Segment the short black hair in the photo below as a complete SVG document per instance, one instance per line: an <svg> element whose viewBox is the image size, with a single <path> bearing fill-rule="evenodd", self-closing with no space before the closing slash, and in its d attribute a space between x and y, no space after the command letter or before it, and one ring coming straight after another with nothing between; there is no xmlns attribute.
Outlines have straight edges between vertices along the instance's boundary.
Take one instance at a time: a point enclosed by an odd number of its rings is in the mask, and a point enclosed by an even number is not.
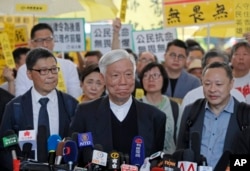
<svg viewBox="0 0 250 171"><path fill-rule="evenodd" d="M35 37L35 33L40 30L45 30L43 29L51 30L49 31L53 34L52 35L54 34L53 31L52 27L48 24L46 23L39 23L35 25L34 25L31 30L30 38L33 39Z"/></svg>
<svg viewBox="0 0 250 171"><path fill-rule="evenodd" d="M146 93L146 90L144 88L143 81L143 77L145 73L146 72L150 70L155 67L157 67L159 69L163 79L163 83L162 87L161 92L163 95L166 91L168 86L168 81L169 79L166 71L163 65L155 62L154 62L147 64L142 70L139 76L140 81L141 85L144 90L146 96L147 91Z"/></svg>
<svg viewBox="0 0 250 171"><path fill-rule="evenodd" d="M57 64L57 60L56 58L53 54L52 52L45 48L39 47L37 48L35 48L29 51L27 55L26 61L27 69L30 70L32 69L35 64L36 64L39 59L41 59L53 57L55 60Z"/></svg>
<svg viewBox="0 0 250 171"><path fill-rule="evenodd" d="M174 39L174 40L168 43L167 46L165 53L166 52L167 52L171 46L177 46L177 47L185 49L186 55L188 55L187 50L187 46L185 42L179 39Z"/></svg>
<svg viewBox="0 0 250 171"><path fill-rule="evenodd" d="M207 61L212 58L218 57L223 59L224 63L227 63L229 66L229 59L227 55L223 52L219 50L214 50L216 49L212 50L211 50L206 53L205 54L202 59L202 68L205 68L206 64L207 66Z"/></svg>
<svg viewBox="0 0 250 171"><path fill-rule="evenodd" d="M12 52L14 60L16 64L19 64L20 58L21 60L21 55L26 55L30 50L30 48L24 47L19 47L17 48Z"/></svg>

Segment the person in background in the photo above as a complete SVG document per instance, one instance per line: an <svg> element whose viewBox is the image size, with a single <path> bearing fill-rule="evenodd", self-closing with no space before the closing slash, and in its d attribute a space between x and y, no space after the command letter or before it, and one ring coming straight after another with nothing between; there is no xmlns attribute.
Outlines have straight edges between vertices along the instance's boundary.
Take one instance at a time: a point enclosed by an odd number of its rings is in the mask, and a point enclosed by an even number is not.
<svg viewBox="0 0 250 171"><path fill-rule="evenodd" d="M81 75L81 86L83 91L83 95L81 95L78 99L79 102L85 102L89 101L94 100L101 97L105 92L105 85L103 77L100 72L100 70L98 66L98 64L90 64L92 65L88 65L83 71Z"/></svg>
<svg viewBox="0 0 250 171"><path fill-rule="evenodd" d="M76 98L81 94L82 94L82 89L81 91L79 76L75 64L69 60L66 60L61 58L57 58L58 64L60 66L61 70L62 76L59 80L63 85L66 89L66 92ZM39 23L35 25L34 25L32 29L31 28L30 38L31 36L30 45L31 49L38 47L42 47L46 48L52 52L54 47L54 38L53 31L50 25L46 23ZM27 73L27 69L26 65L22 65L19 69L17 73L16 82L16 94L14 95L18 96L21 95L32 87L33 83L27 76L26 71Z"/></svg>
<svg viewBox="0 0 250 171"><path fill-rule="evenodd" d="M168 97L170 97L174 100L179 104L181 104L184 97L189 91L201 85L201 84L200 80L196 77L186 72L185 67L187 55L187 48L186 44L182 40L176 39L168 43L165 54L164 55L165 61L164 66L168 74L169 80L169 82L167 90L165 93Z"/></svg>
<svg viewBox="0 0 250 171"><path fill-rule="evenodd" d="M231 53L231 64L233 69L234 83L234 87L242 93L246 99L246 101L249 105L250 103L250 44L247 42L239 42L234 45L233 45Z"/></svg>
<svg viewBox="0 0 250 171"><path fill-rule="evenodd" d="M232 151L234 148L235 135L236 137L241 131L241 127L238 122L237 115L237 110L239 103L230 93L234 83L231 67L227 64L223 62L213 62L206 66L203 71L202 76L203 91L205 97L199 104L200 99L193 103L185 107L183 114L181 123L180 130L177 142L177 150L182 149L189 149L192 142L190 138L194 132L198 133L199 137L200 145L197 150L200 151L200 154L206 157L208 166L215 168L219 159L222 155L224 151ZM249 126L249 119L245 121ZM197 117L192 116L195 114ZM198 109L198 111L194 111Z"/></svg>
<svg viewBox="0 0 250 171"><path fill-rule="evenodd" d="M102 55L102 54L101 52L97 50L92 50L94 51L87 51L84 56L83 60L84 64L83 63L84 68L85 68L90 65L93 64L98 64L99 61Z"/></svg>
<svg viewBox="0 0 250 171"><path fill-rule="evenodd" d="M195 76L201 80L202 70L201 60L199 59L194 59L190 64L187 69L187 72Z"/></svg>
<svg viewBox="0 0 250 171"><path fill-rule="evenodd" d="M134 89L135 80L135 73L136 67L134 58L126 51L122 49L115 49L103 55L99 62L99 67L105 82L107 92L107 96L95 100L87 103L82 103L78 105L75 116L70 127L72 132L91 132L93 137L94 143L102 145L104 153L114 150L130 155L133 140L136 136L140 136L144 139L145 153L146 158L155 152L163 150L165 131L166 116L163 112L153 106L141 102L135 99L131 94ZM89 162L84 156L85 154L83 150L83 153L79 155L79 163L84 166Z"/></svg>
<svg viewBox="0 0 250 171"><path fill-rule="evenodd" d="M190 64L191 64L193 60L197 59L201 60L204 55L205 52L203 48L199 46L192 46L188 48L188 54L186 64L185 68L186 67L188 69Z"/></svg>
<svg viewBox="0 0 250 171"><path fill-rule="evenodd" d="M5 67L3 70L3 76L6 80L0 87L6 90L12 94L15 95L15 82L16 74L19 68L24 64L25 64L26 56L30 49L26 47L18 47L12 52L15 64L16 67L12 69L8 67Z"/></svg>
<svg viewBox="0 0 250 171"><path fill-rule="evenodd" d="M172 154L176 149L176 132L178 125L176 125L180 110L179 109L179 105L175 102L170 100L164 93L166 91L168 84L168 77L164 67L160 64L156 63L149 63L149 64L145 66L141 72L140 77L140 81L143 89L145 93L145 96L141 99L140 100L145 103L150 104L156 107L165 113L165 114L167 118L165 132L164 148L164 152L168 154ZM174 103L174 107L178 109L173 109L171 103Z"/></svg>
<svg viewBox="0 0 250 171"><path fill-rule="evenodd" d="M74 115L75 110L78 103L76 99L71 96L56 89L58 81L58 73L60 69L57 65L57 59L47 48L33 48L27 55L26 63L27 69L27 77L33 82L33 86L27 91L24 94L17 97L7 104L4 113L0 130L0 138L2 139L7 130L13 130L17 135L20 130L34 129L38 133L38 128L42 125L48 125L45 134L47 135L43 136L48 138L51 135L56 134L62 137L69 137L69 127L71 120ZM41 116L39 111L42 106L41 98L47 100L46 108L48 118L46 122L42 124L41 119L46 118L45 114ZM9 159L5 166L12 167L12 160L10 151L6 151L6 162ZM40 159L38 158L45 155L40 155L44 151L37 151L37 157L39 162L47 162L47 158ZM29 157L35 160L34 155ZM1 143L0 148L3 149L3 144ZM37 146L42 145L38 142Z"/></svg>

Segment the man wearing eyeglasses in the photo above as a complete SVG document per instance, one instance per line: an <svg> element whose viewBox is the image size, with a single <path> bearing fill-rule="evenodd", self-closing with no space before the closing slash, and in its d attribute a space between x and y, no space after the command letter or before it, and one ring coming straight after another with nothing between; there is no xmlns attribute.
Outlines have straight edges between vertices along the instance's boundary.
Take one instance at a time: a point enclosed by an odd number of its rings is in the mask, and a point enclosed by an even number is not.
<svg viewBox="0 0 250 171"><path fill-rule="evenodd" d="M80 86L80 82L76 67L75 66L71 61L59 58L57 58L58 63L60 66L62 74L62 78L66 89L66 92L76 98L82 93ZM43 23L39 23L32 28L30 38L31 36L30 46L31 48L42 47L46 48L52 52L54 47L54 42L53 31L49 24ZM26 74L27 70L27 69L26 65L23 65L23 66L19 68L16 79L16 96L18 96L22 94L28 90L33 84L31 80L29 80Z"/></svg>
<svg viewBox="0 0 250 171"><path fill-rule="evenodd" d="M7 130L13 130L18 135L19 130L24 130L33 129L37 132L38 136L41 136L38 131L40 126L45 126L45 140L51 135L56 134L63 138L68 136L69 130L69 125L74 114L75 109L78 103L76 99L71 96L56 89L58 81L58 73L60 69L57 65L57 60L53 54L48 49L42 48L33 48L27 55L26 63L27 69L27 75L29 79L33 81L33 86L28 91L24 92L24 94L17 97L7 104L3 117L2 123L0 129L0 138L2 138ZM12 171L11 157L10 152L6 151L5 157L7 167ZM47 152L45 155L41 155L42 151L37 151L37 158L39 162L47 162ZM46 113L40 111L43 106L42 101L44 98L46 101ZM37 146L41 145L41 142L37 141ZM40 158L40 156L46 156L45 159ZM45 121L43 120L45 117L49 118ZM32 155L28 158L32 158L36 155ZM4 148L1 143L0 148ZM45 151L48 149L44 149Z"/></svg>
<svg viewBox="0 0 250 171"><path fill-rule="evenodd" d="M173 41L168 43L164 57L165 61L164 65L169 77L169 82L167 90L165 94L170 97L178 103L181 104L182 100L188 91L189 91L200 86L201 84L200 80L196 77L186 72L184 68L185 68L187 55L187 47L185 43L181 40L177 39L173 40Z"/></svg>

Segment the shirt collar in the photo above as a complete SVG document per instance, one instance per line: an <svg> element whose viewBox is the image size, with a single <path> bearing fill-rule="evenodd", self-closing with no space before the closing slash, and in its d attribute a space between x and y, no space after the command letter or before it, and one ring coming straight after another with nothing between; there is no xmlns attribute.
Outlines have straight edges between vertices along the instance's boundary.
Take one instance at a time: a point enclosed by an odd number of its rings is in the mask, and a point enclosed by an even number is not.
<svg viewBox="0 0 250 171"><path fill-rule="evenodd" d="M224 107L223 111L227 112L228 113L234 113L234 100L232 96L230 94L230 98L228 104ZM212 111L208 104L208 102L206 102L205 107L206 110L208 110Z"/></svg>
<svg viewBox="0 0 250 171"><path fill-rule="evenodd" d="M31 91L31 92L34 96L35 103L36 101L38 104L40 99L45 97L49 98L50 101L54 102L55 100L56 94L56 90L55 89L50 92L50 93L45 96L43 96L33 87Z"/></svg>

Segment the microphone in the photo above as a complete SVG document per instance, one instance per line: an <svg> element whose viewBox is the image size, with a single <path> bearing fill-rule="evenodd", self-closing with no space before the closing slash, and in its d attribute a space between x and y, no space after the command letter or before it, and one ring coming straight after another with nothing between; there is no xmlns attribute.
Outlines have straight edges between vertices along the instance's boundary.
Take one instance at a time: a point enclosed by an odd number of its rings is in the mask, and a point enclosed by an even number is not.
<svg viewBox="0 0 250 171"><path fill-rule="evenodd" d="M24 143L22 147L23 160L26 161L27 161L27 160L30 156L30 154L32 150L32 145L33 147L32 143L26 142L28 143Z"/></svg>
<svg viewBox="0 0 250 171"><path fill-rule="evenodd" d="M66 142L62 141L58 143L56 151L55 164L56 165L60 165L61 163L61 162L63 155L63 150L65 143Z"/></svg>
<svg viewBox="0 0 250 171"><path fill-rule="evenodd" d="M193 150L194 154L194 162L199 163L200 161L200 149L201 145L200 136L198 132L192 132L191 135L191 149Z"/></svg>
<svg viewBox="0 0 250 171"><path fill-rule="evenodd" d="M231 152L229 151L224 151L222 155L214 169L214 171L220 171L224 170L222 171L226 170L226 169L228 165L230 160L230 156Z"/></svg>
<svg viewBox="0 0 250 171"><path fill-rule="evenodd" d="M3 147L6 148L11 151L12 160L13 170L14 171L19 171L20 169L20 160L18 160L16 152L17 149L18 151L18 141L17 136L13 130L7 130L9 131L5 132L4 137L2 139L3 143Z"/></svg>
<svg viewBox="0 0 250 171"><path fill-rule="evenodd" d="M121 162L120 161L121 158L119 153L116 151L115 150L111 151L108 155L108 168L109 170L113 170L116 171L120 169Z"/></svg>
<svg viewBox="0 0 250 171"><path fill-rule="evenodd" d="M38 162L44 163L47 162L48 155L47 152L47 130L46 126L42 125L41 124L38 128L37 139L37 158Z"/></svg>
<svg viewBox="0 0 250 171"><path fill-rule="evenodd" d="M174 170L172 169L176 168L176 161L173 157L172 155L168 154L164 154L163 157L163 166L164 170Z"/></svg>
<svg viewBox="0 0 250 171"><path fill-rule="evenodd" d="M207 165L207 161L205 156L204 158L203 154L201 157L201 161L202 165L198 166L198 171L213 171L213 168L212 167Z"/></svg>
<svg viewBox="0 0 250 171"><path fill-rule="evenodd" d="M143 137L139 136L135 136L132 142L131 152L130 159L132 165L135 165L139 167L143 164L145 157L145 150Z"/></svg>
<svg viewBox="0 0 250 171"><path fill-rule="evenodd" d="M78 153L78 149L76 143L74 141L70 140L69 140L65 142L63 150L63 156L64 162L68 164L69 166L69 170L71 171L73 169L73 165L77 160Z"/></svg>
<svg viewBox="0 0 250 171"><path fill-rule="evenodd" d="M185 149L183 153L183 161L179 161L178 163L178 167L179 167L181 171L197 171L197 163L192 162L194 161L194 152L190 149Z"/></svg>
<svg viewBox="0 0 250 171"><path fill-rule="evenodd" d="M99 169L99 166L104 166L104 168L107 164L107 159L108 155L107 153L103 151L103 149L102 145L98 144L96 144L93 151L92 160L92 164L95 164L94 169L95 171L98 167Z"/></svg>
<svg viewBox="0 0 250 171"><path fill-rule="evenodd" d="M36 148L36 131L34 130L22 130L24 131L19 131L18 136L18 141L20 148L21 146L23 151L23 147L25 143L30 143L32 146L31 150L35 150Z"/></svg>
<svg viewBox="0 0 250 171"><path fill-rule="evenodd" d="M144 160L144 162L142 166L140 167L140 171L150 171L150 167L151 165L149 161L149 157L146 157Z"/></svg>
<svg viewBox="0 0 250 171"><path fill-rule="evenodd" d="M54 165L56 154L56 152L55 152L57 148L58 144L61 140L61 137L59 135L53 134L55 135L51 135L48 139L47 141L48 149L48 162L49 166L50 166Z"/></svg>
<svg viewBox="0 0 250 171"><path fill-rule="evenodd" d="M79 133L78 136L78 145L80 148L85 147L92 147L93 149L94 144L93 146L93 142L92 133L90 132L86 132L88 133Z"/></svg>
<svg viewBox="0 0 250 171"><path fill-rule="evenodd" d="M159 151L155 153L154 152L151 156L150 154L149 160L151 164L151 168L156 167L158 167L158 163L162 160L164 153L165 152Z"/></svg>

